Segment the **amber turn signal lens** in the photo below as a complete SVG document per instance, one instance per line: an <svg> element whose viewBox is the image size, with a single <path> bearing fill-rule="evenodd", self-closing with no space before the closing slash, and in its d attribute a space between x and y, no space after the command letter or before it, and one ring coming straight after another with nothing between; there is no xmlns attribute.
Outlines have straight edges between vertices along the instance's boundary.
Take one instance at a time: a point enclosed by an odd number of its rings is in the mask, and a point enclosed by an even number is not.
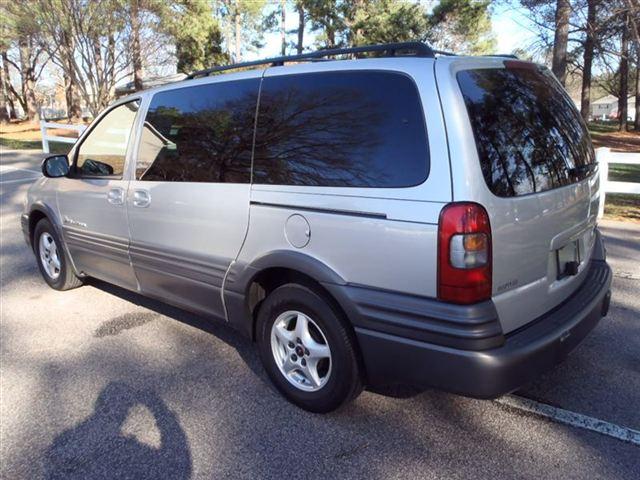
<svg viewBox="0 0 640 480"><path fill-rule="evenodd" d="M487 249L487 238L485 234L468 234L464 236L464 249L467 251L482 251Z"/></svg>

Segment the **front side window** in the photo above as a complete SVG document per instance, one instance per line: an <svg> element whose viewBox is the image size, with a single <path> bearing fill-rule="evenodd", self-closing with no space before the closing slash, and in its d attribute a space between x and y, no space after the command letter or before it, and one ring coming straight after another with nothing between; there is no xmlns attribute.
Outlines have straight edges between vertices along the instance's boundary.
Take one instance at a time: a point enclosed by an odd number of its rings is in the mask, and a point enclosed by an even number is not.
<svg viewBox="0 0 640 480"><path fill-rule="evenodd" d="M263 80L257 125L254 160L253 183L305 186L365 187L406 187L418 185L426 180L429 169L429 155L425 122L421 103L415 83L407 75L391 72L369 71L343 71L267 77Z"/></svg>
<svg viewBox="0 0 640 480"><path fill-rule="evenodd" d="M144 122L136 167L136 179L144 181L201 182L226 183L248 183L250 179L252 144L259 83L259 79L243 80L209 84L160 92L154 95Z"/></svg>
<svg viewBox="0 0 640 480"><path fill-rule="evenodd" d="M90 132L79 147L76 159L76 174L80 176L114 176L121 177L123 173L127 148L140 102L136 100L119 106L108 112Z"/></svg>

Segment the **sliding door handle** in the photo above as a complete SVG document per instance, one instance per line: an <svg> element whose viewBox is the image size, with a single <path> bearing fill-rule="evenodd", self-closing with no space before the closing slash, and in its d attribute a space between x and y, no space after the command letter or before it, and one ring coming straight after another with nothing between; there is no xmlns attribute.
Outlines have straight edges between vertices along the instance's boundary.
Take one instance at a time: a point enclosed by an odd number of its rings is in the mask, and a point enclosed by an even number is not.
<svg viewBox="0 0 640 480"><path fill-rule="evenodd" d="M114 188L110 190L109 190L107 194L107 200L110 204L117 205L122 205L124 202L124 190L121 188Z"/></svg>
<svg viewBox="0 0 640 480"><path fill-rule="evenodd" d="M135 190L133 196L133 205L136 207L144 208L149 206L151 201L151 197L149 192L145 190Z"/></svg>

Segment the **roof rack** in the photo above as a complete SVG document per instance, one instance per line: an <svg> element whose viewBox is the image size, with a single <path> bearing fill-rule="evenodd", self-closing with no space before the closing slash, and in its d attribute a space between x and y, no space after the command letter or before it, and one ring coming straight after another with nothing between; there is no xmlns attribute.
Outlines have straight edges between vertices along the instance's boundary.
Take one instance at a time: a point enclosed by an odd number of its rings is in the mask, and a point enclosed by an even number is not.
<svg viewBox="0 0 640 480"><path fill-rule="evenodd" d="M344 48L320 50L313 52L298 55L284 56L252 61L214 67L194 72L187 76L187 80L200 77L206 77L212 73L247 67L263 65L280 66L287 62L310 61L323 59L329 57L343 55L355 55L365 53L381 52L383 57L408 56L434 58L436 53L443 54L445 52L435 52L431 47L424 43L420 42L405 42L401 43L394 43ZM402 53L403 52L411 52L410 54Z"/></svg>
<svg viewBox="0 0 640 480"><path fill-rule="evenodd" d="M433 50L434 54L442 56L458 56L458 54L452 52L440 50Z"/></svg>

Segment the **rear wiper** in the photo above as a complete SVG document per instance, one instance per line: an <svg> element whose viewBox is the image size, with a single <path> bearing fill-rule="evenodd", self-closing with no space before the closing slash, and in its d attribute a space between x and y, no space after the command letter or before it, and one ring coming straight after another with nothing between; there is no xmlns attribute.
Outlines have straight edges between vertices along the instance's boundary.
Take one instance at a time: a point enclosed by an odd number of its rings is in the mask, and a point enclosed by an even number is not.
<svg viewBox="0 0 640 480"><path fill-rule="evenodd" d="M598 164L595 163L591 164L587 164L578 166L568 169L568 173L573 176L578 176L578 175L586 173L588 175L592 173L595 169L597 165Z"/></svg>

